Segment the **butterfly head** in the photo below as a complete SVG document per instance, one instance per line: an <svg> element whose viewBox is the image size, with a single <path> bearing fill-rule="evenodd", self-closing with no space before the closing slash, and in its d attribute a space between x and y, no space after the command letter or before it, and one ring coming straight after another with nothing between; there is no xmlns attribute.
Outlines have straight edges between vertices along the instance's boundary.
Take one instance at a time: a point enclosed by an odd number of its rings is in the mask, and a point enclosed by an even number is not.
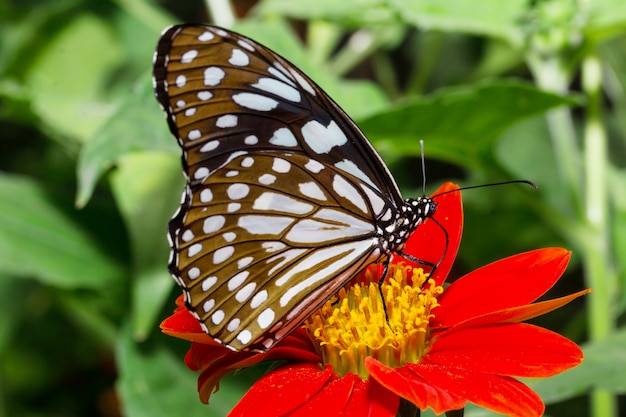
<svg viewBox="0 0 626 417"><path fill-rule="evenodd" d="M416 226L422 223L426 219L431 217L436 213L437 203L433 201L430 197L423 196L418 198L411 198L406 200L405 209L406 217L410 219L414 219L415 225Z"/></svg>

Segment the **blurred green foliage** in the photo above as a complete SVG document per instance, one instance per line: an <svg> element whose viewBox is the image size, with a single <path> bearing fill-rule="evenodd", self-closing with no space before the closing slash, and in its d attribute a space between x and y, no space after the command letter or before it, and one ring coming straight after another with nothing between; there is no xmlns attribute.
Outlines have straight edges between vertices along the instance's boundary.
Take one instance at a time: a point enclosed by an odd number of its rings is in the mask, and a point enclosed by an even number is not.
<svg viewBox="0 0 626 417"><path fill-rule="evenodd" d="M626 3L621 0L356 0L339 2L332 0L232 1L236 21L233 27L285 56L316 80L357 121L388 163L406 196L422 194L418 139L426 142L428 190L449 179L468 185L522 178L539 183L537 192L517 185L464 192L466 228L455 274L525 250L554 245L574 250L572 266L551 295L562 295L591 285L595 293L542 319L540 323L582 343L590 339L584 364L569 373L533 384L548 404L551 416L618 416L615 400L626 391L626 359L623 353L626 273ZM178 204L183 182L177 146L153 97L150 77L152 54L160 32L166 25L184 21L206 21L229 26L228 3L191 1L106 0L0 1L0 381L0 416L224 416L261 370L248 370L226 379L208 407L197 401L195 375L184 367L182 359L188 344L160 334L157 324L171 312L178 290L167 273L166 223ZM467 415L486 415L484 411L473 409Z"/></svg>

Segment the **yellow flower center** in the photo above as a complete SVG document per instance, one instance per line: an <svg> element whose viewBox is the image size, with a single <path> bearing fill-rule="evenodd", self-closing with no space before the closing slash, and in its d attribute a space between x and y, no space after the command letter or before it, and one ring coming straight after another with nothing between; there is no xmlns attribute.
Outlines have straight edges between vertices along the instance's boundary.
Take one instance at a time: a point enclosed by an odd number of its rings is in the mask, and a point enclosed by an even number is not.
<svg viewBox="0 0 626 417"><path fill-rule="evenodd" d="M421 268L414 268L401 264L390 264L387 278L380 288L376 277L370 268L366 270L364 283L359 282L348 288L340 290L337 296L332 298L303 324L317 344L325 364L330 363L339 375L344 375L349 372L360 375L365 380L368 376L364 364L365 358L370 356L393 368L402 366L407 362L416 362L423 354L429 338L429 321L433 316L431 311L439 305L436 297L443 292L443 288L435 284ZM380 294L384 296L384 304Z"/></svg>

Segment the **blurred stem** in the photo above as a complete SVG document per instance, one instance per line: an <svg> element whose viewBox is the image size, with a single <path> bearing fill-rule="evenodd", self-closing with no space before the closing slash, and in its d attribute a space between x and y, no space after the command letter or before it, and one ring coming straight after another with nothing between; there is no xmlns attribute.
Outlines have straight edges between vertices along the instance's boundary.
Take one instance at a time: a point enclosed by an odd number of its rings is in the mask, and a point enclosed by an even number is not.
<svg viewBox="0 0 626 417"><path fill-rule="evenodd" d="M440 56L441 51L443 47L445 38L442 32L436 31L428 31L413 36L418 37L420 45L417 51L418 55L415 66L408 83L406 91L408 95L418 95L423 93L427 83Z"/></svg>
<svg viewBox="0 0 626 417"><path fill-rule="evenodd" d="M602 80L601 64L598 56L592 53L585 57L582 64L582 73L583 87L587 100L586 116L584 130L584 170L586 182L585 205L585 220L589 227L590 232L583 243L584 252L583 257L586 279L593 292L589 297L589 307L590 336L592 341L604 339L614 330L615 324L613 296L616 280L615 272L612 267L608 213L607 174L609 163L607 156L607 136L602 123L602 96L601 92ZM596 390L592 392L591 415L605 417L617 415L616 404L611 392Z"/></svg>
<svg viewBox="0 0 626 417"><path fill-rule="evenodd" d="M582 181L580 175L580 167L581 159L576 142L576 133L570 112L566 108L550 110L546 115L548 127L555 151L557 167L562 180L566 185L577 214L582 211L582 203L581 199ZM568 74L561 60L556 56L545 58L533 54L529 54L527 61L539 87L551 92L567 95L569 78Z"/></svg>
<svg viewBox="0 0 626 417"><path fill-rule="evenodd" d="M228 0L205 0L206 5L207 9L212 17L215 24L223 27L228 28L232 27L236 19L231 5Z"/></svg>
<svg viewBox="0 0 626 417"><path fill-rule="evenodd" d="M380 46L380 45L371 30L361 29L353 33L348 39L345 45L335 56L333 60L330 64L333 73L340 76L344 75L354 68L359 63Z"/></svg>

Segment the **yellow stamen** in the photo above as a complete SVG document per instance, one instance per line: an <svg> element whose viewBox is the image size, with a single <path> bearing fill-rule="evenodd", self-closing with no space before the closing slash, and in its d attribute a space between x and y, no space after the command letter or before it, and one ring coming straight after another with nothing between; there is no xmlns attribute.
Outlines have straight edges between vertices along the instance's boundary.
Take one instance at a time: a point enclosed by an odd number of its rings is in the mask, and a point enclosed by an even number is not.
<svg viewBox="0 0 626 417"><path fill-rule="evenodd" d="M390 264L388 278L379 290L378 278L367 269L365 283L357 283L347 289L340 290L337 296L328 301L306 321L304 326L317 344L325 364L330 363L338 374L343 375L350 372L360 375L365 380L368 375L364 365L365 357L370 356L393 368L402 366L407 362L416 362L422 355L427 345L429 333L429 321L433 316L431 312L438 305L436 297L444 291L420 268L414 268L401 264ZM381 291L384 297L384 306L381 297Z"/></svg>

